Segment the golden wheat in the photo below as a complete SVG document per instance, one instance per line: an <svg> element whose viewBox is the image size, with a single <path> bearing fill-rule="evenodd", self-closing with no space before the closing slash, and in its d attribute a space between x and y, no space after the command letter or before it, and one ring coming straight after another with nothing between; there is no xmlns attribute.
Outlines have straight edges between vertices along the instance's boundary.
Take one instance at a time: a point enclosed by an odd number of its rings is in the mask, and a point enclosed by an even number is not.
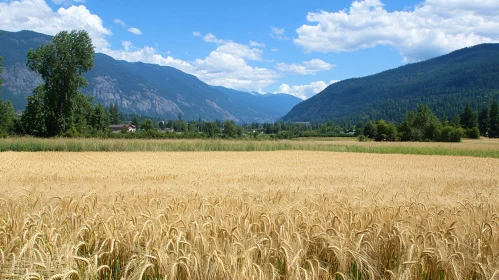
<svg viewBox="0 0 499 280"><path fill-rule="evenodd" d="M0 278L17 279L468 279L495 279L499 274L499 160L458 157L284 151L276 152L104 153L0 153L0 262Z"/></svg>

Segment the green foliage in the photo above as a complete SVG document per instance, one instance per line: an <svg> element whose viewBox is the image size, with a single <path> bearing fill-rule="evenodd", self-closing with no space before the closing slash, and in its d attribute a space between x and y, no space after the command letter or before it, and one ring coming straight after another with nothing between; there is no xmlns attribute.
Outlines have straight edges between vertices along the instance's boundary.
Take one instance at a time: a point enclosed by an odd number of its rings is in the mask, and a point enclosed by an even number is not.
<svg viewBox="0 0 499 280"><path fill-rule="evenodd" d="M132 121L131 124L135 126L137 128L139 128L139 121L137 116L134 116Z"/></svg>
<svg viewBox="0 0 499 280"><path fill-rule="evenodd" d="M15 122L17 119L12 102L8 101L4 102L1 97L1 93L2 79L0 79L0 137L6 136L7 135L13 131L14 126ZM3 69L3 57L0 56L0 73L2 73Z"/></svg>
<svg viewBox="0 0 499 280"><path fill-rule="evenodd" d="M419 105L417 114L411 111L407 112L404 121L399 125L398 130L395 124L380 119L373 124L370 120L364 128L364 136L377 141L394 141L399 139L402 141L431 141L454 142L460 142L464 134L465 130L461 128L457 128L450 125L443 126L439 119L434 115L430 108L425 105ZM473 136L477 133L477 128L475 127L469 130L469 134Z"/></svg>
<svg viewBox="0 0 499 280"><path fill-rule="evenodd" d="M117 104L113 104L111 103L109 108L110 124L119 124L121 123L119 115L119 112Z"/></svg>
<svg viewBox="0 0 499 280"><path fill-rule="evenodd" d="M14 110L14 108L11 102L9 101L4 102L0 100L0 136L4 136L13 132L15 123L17 120L17 116Z"/></svg>
<svg viewBox="0 0 499 280"><path fill-rule="evenodd" d="M147 131L150 131L154 129L154 125L151 119L149 118L145 119L140 125L140 128Z"/></svg>
<svg viewBox="0 0 499 280"><path fill-rule="evenodd" d="M93 128L98 130L101 131L107 130L110 124L110 119L108 110L106 110L102 104L98 103L95 107L93 113L91 117L91 121L90 123Z"/></svg>
<svg viewBox="0 0 499 280"><path fill-rule="evenodd" d="M468 103L463 111L460 116L460 125L465 129L472 129L476 127L477 125L477 118L476 114L472 108L469 103Z"/></svg>
<svg viewBox="0 0 499 280"><path fill-rule="evenodd" d="M475 127L466 129L464 131L464 135L466 138L473 139L480 139L480 131L478 127L476 125Z"/></svg>
<svg viewBox="0 0 499 280"><path fill-rule="evenodd" d="M33 90L33 95L27 97L28 102L26 108L23 112L21 116L21 127L23 134L27 134L32 136L43 137L47 136L46 119L46 112L44 108L45 88L42 84Z"/></svg>
<svg viewBox="0 0 499 280"><path fill-rule="evenodd" d="M464 131L462 128L458 128L451 126L445 126L447 127L443 127L439 141L444 142L460 142L462 137L464 136Z"/></svg>
<svg viewBox="0 0 499 280"><path fill-rule="evenodd" d="M235 123L232 121L228 120L224 123L223 130L223 136L226 138L235 138L237 135L237 129Z"/></svg>
<svg viewBox="0 0 499 280"><path fill-rule="evenodd" d="M479 126L480 135L485 136L487 136L488 132L489 118L489 110L487 107L483 107L478 116L478 128Z"/></svg>
<svg viewBox="0 0 499 280"><path fill-rule="evenodd" d="M377 133L377 128L370 120L363 129L364 136L369 137L367 138L373 139L376 137Z"/></svg>
<svg viewBox="0 0 499 280"><path fill-rule="evenodd" d="M27 54L28 61L27 65L29 69L40 74L44 81L43 107L45 111L45 122L46 132L48 136L53 136L60 135L67 130L73 127L73 114L74 104L79 88L88 85L87 80L81 75L93 67L94 48L90 38L86 31L62 31L55 36L50 44L43 44L35 50L30 49Z"/></svg>
<svg viewBox="0 0 499 280"><path fill-rule="evenodd" d="M488 130L489 130L488 134L489 138L499 138L499 106L497 100L493 100L493 101L490 106L489 115L489 125Z"/></svg>
<svg viewBox="0 0 499 280"><path fill-rule="evenodd" d="M0 75L3 71L3 58L4 57L0 56ZM3 82L3 81L0 77L0 101L1 99L1 89Z"/></svg>

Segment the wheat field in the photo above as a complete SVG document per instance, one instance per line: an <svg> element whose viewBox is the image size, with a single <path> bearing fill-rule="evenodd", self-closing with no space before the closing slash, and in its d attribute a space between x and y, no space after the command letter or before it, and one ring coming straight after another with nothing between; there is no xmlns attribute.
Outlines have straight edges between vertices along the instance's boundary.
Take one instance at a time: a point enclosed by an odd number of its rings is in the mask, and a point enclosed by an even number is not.
<svg viewBox="0 0 499 280"><path fill-rule="evenodd" d="M24 153L4 152L0 156L0 279L499 279L499 160L488 158L344 153L304 151L276 151L272 152L144 152L110 153L88 152L77 153L55 152Z"/></svg>

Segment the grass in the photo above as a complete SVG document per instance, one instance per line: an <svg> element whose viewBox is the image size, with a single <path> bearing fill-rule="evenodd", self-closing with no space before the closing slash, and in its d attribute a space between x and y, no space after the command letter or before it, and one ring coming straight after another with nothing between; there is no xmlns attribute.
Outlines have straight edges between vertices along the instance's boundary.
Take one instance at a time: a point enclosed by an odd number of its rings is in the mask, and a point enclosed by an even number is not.
<svg viewBox="0 0 499 280"><path fill-rule="evenodd" d="M342 139L330 141L324 140L263 141L239 140L150 140L82 139L70 139L66 138L50 139L26 138L6 138L0 140L0 151L21 151L25 152L32 151L67 151L71 152L94 151L150 151L154 152L163 151L271 151L293 150L314 151L345 152L390 154L442 155L453 156L465 156L499 158L499 139L467 140L462 143L393 143L359 142Z"/></svg>
<svg viewBox="0 0 499 280"><path fill-rule="evenodd" d="M463 157L342 153L303 151L277 151L273 152L155 152L81 152L0 153L0 279L478 279L495 279L499 274L499 178L499 159Z"/></svg>

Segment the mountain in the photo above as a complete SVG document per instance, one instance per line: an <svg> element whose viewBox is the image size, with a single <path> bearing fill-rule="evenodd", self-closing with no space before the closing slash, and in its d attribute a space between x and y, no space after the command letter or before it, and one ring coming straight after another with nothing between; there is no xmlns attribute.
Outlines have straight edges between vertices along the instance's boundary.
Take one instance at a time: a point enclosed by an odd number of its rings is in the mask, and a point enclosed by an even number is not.
<svg viewBox="0 0 499 280"><path fill-rule="evenodd" d="M272 122L277 120L285 114L301 100L292 96L280 94L259 96L220 87L210 86L193 76L171 67L142 63L132 63L116 60L104 54L96 53L93 69L84 75L89 80L89 86L83 89L84 93L93 95L96 101L100 102L107 106L113 103L118 105L120 111L156 117L170 118L177 118L180 113L186 121L201 118L207 120L233 120L237 122ZM26 66L26 53L31 48L37 48L40 44L52 42L51 36L29 31L14 32L0 31L0 56L4 56L4 71L0 76L4 82L2 93L3 99L11 100L17 110L23 109L26 103L26 96L30 95L35 87L43 82L39 75L29 70ZM247 99L241 97L247 95L254 97Z"/></svg>
<svg viewBox="0 0 499 280"><path fill-rule="evenodd" d="M228 95L235 103L242 104L250 111L259 112L263 115L267 115L273 118L278 119L290 111L294 106L302 101L301 99L291 95L281 93L275 94L270 93L264 94L260 94L255 92L249 93L235 90L219 86L213 86L213 88Z"/></svg>
<svg viewBox="0 0 499 280"><path fill-rule="evenodd" d="M345 80L331 85L315 96L297 105L281 119L285 121L317 121L354 122L367 119L375 120L382 119L398 122L402 120L408 110L414 110L421 102L427 105L440 117L452 117L458 115L468 102L476 110L481 108L493 98L499 98L499 44L484 44L462 49L446 55L421 62L407 65L370 76Z"/></svg>

